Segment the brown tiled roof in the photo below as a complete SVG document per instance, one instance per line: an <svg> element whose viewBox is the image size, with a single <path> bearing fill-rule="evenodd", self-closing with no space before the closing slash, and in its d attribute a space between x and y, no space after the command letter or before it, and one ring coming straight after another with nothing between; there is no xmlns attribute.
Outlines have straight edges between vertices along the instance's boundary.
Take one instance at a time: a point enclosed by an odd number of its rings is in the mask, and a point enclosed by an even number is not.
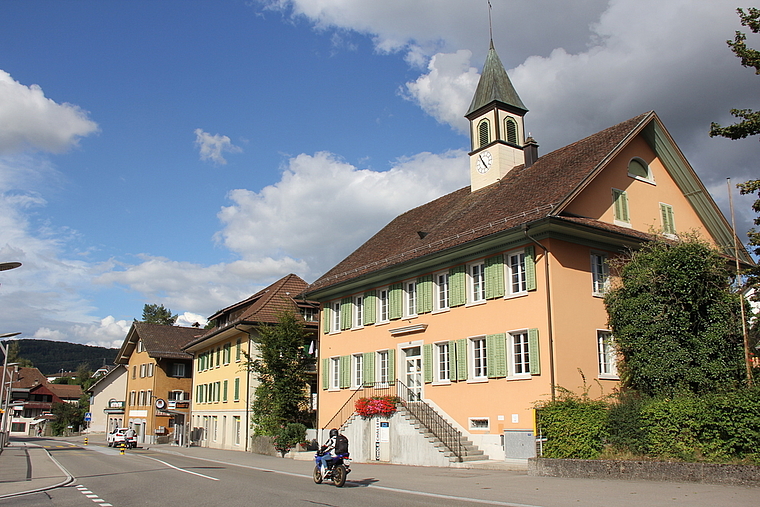
<svg viewBox="0 0 760 507"><path fill-rule="evenodd" d="M14 373L16 367L10 366L8 369L8 379L12 375L14 388L27 389L40 384L44 385L48 383L46 376L41 373L38 368L28 367L22 367L18 368L18 373ZM0 365L0 372L2 372L2 365ZM0 377L1 378L7 379L6 377Z"/></svg>
<svg viewBox="0 0 760 507"><path fill-rule="evenodd" d="M149 356L156 359L161 358L172 359L191 360L192 356L181 350L185 345L204 331L197 328L155 324L135 321L127 335L115 362L119 364L126 364L133 351L138 339L142 341L144 347Z"/></svg>
<svg viewBox="0 0 760 507"><path fill-rule="evenodd" d="M223 315L240 311L240 315L226 323L225 328L240 324L276 323L279 314L285 310L292 310L297 311L297 305L303 301L299 298L308 285L305 281L295 274L289 274L248 298L217 312L208 319L213 320ZM185 348L192 346L219 332L219 328L213 328L187 344ZM319 303L312 302L316 307Z"/></svg>
<svg viewBox="0 0 760 507"><path fill-rule="evenodd" d="M652 111L633 118L543 156L530 167L519 166L510 171L501 181L472 193L468 186L404 213L396 218L341 262L309 286L307 293L412 259L428 255L536 220L555 214L556 207L571 194L635 132L655 116Z"/></svg>
<svg viewBox="0 0 760 507"><path fill-rule="evenodd" d="M47 386L50 391L62 399L79 399L82 395L82 390L80 385L70 384L52 384L52 383Z"/></svg>

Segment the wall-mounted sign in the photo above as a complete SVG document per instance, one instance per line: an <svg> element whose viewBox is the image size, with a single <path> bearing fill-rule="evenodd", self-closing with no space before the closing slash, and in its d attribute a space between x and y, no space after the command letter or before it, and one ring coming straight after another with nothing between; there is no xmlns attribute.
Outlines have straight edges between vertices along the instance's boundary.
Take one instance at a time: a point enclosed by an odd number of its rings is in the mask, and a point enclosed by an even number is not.
<svg viewBox="0 0 760 507"><path fill-rule="evenodd" d="M164 399L158 398L155 402L155 406L158 410L162 410L166 408L166 402Z"/></svg>

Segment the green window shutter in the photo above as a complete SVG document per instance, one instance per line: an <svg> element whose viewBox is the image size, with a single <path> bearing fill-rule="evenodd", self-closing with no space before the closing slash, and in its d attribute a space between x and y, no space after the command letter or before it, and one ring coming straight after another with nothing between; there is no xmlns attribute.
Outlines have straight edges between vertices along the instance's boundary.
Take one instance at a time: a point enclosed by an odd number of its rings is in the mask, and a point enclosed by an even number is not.
<svg viewBox="0 0 760 507"><path fill-rule="evenodd" d="M322 386L323 390L327 390L329 387L329 360L325 358L326 359L322 359L322 369L321 373L322 379Z"/></svg>
<svg viewBox="0 0 760 507"><path fill-rule="evenodd" d="M349 388L351 385L351 357L347 355L340 357L340 372L339 376L340 380L340 388Z"/></svg>
<svg viewBox="0 0 760 507"><path fill-rule="evenodd" d="M323 334L330 334L331 313L331 309L328 304L323 307L322 314Z"/></svg>
<svg viewBox="0 0 760 507"><path fill-rule="evenodd" d="M228 398L228 381L226 378L223 382L222 396L222 400L223 402L227 402Z"/></svg>
<svg viewBox="0 0 760 507"><path fill-rule="evenodd" d="M504 263L502 254L501 254L485 259L485 267L486 299L492 299L504 296Z"/></svg>
<svg viewBox="0 0 760 507"><path fill-rule="evenodd" d="M616 189L613 189L614 211L615 219L624 222L630 222L628 206L627 193L624 191Z"/></svg>
<svg viewBox="0 0 760 507"><path fill-rule="evenodd" d="M432 312L433 306L433 274L420 277L417 281L417 313L420 314L428 313Z"/></svg>
<svg viewBox="0 0 760 507"><path fill-rule="evenodd" d="M662 227L663 233L668 234L675 234L674 218L672 206L666 204L660 203L660 207L662 222Z"/></svg>
<svg viewBox="0 0 760 507"><path fill-rule="evenodd" d="M467 339L456 340L456 379L459 381L466 381L468 378L468 373L467 343Z"/></svg>
<svg viewBox="0 0 760 507"><path fill-rule="evenodd" d="M429 383L433 381L433 344L424 344L423 347L423 370L424 382Z"/></svg>
<svg viewBox="0 0 760 507"><path fill-rule="evenodd" d="M524 251L526 284L528 291L535 291L537 288L536 272L535 253L535 247L531 245L526 247Z"/></svg>
<svg viewBox="0 0 760 507"><path fill-rule="evenodd" d="M466 265L462 265L451 268L449 275L449 307L463 306L466 302Z"/></svg>
<svg viewBox="0 0 760 507"><path fill-rule="evenodd" d="M388 349L388 381L395 383L396 379L396 368L395 353L395 349Z"/></svg>
<svg viewBox="0 0 760 507"><path fill-rule="evenodd" d="M372 386L375 381L375 352L368 352L363 354L363 376L364 386Z"/></svg>
<svg viewBox="0 0 760 507"><path fill-rule="evenodd" d="M377 300L376 291L372 290L365 293L363 300L364 309L363 314L364 325L371 325L376 322L377 304Z"/></svg>
<svg viewBox="0 0 760 507"><path fill-rule="evenodd" d="M403 315L403 283L397 283L391 285L389 288L389 320L400 319Z"/></svg>
<svg viewBox="0 0 760 507"><path fill-rule="evenodd" d="M340 309L340 316L341 330L346 330L352 328L352 302L350 297L346 297L341 300Z"/></svg>
<svg viewBox="0 0 760 507"><path fill-rule="evenodd" d="M234 385L234 401L238 401L240 398L240 378L235 378ZM323 375L323 388L325 388L324 383L326 379L324 373Z"/></svg>
<svg viewBox="0 0 760 507"><path fill-rule="evenodd" d="M488 378L506 377L507 373L506 358L506 333L498 333L500 334L489 335L486 337L487 363L487 374Z"/></svg>
<svg viewBox="0 0 760 507"><path fill-rule="evenodd" d="M528 329L529 349L529 366L531 375L538 375L541 373L540 364L540 357L539 346L538 329L534 328Z"/></svg>

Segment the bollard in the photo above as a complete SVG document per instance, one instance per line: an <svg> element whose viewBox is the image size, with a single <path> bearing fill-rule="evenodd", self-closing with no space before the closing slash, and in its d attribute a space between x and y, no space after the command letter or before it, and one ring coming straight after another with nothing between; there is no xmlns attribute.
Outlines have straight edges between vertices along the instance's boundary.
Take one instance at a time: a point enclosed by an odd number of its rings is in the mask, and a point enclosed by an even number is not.
<svg viewBox="0 0 760 507"><path fill-rule="evenodd" d="M125 453L125 444L126 443L122 442L120 448L120 455L124 455Z"/></svg>
<svg viewBox="0 0 760 507"><path fill-rule="evenodd" d="M88 445L88 439L86 436L84 440L84 445Z"/></svg>

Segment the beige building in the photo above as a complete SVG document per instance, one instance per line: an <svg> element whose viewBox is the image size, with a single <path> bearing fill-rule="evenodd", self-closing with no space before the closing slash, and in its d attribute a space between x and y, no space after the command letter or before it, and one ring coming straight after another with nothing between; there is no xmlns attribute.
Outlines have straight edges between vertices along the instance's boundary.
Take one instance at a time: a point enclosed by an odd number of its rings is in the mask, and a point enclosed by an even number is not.
<svg viewBox="0 0 760 507"><path fill-rule="evenodd" d="M298 298L308 284L295 275L290 274L248 298L218 312L210 317L215 326L186 345L183 350L194 357L193 377L194 393L192 405L192 440L194 444L221 449L250 450L252 431L250 409L257 383L253 373L246 368L246 361L258 358L257 349L253 339L258 325L276 323L278 315L282 310L291 310L303 316L308 327L316 330L316 319L318 315L318 305ZM312 392L316 391L316 377L312 386Z"/></svg>
<svg viewBox="0 0 760 507"><path fill-rule="evenodd" d="M123 365L115 365L104 374L89 388L91 420L88 425L88 432L94 434L110 432L117 428L124 427L127 384L127 368Z"/></svg>

